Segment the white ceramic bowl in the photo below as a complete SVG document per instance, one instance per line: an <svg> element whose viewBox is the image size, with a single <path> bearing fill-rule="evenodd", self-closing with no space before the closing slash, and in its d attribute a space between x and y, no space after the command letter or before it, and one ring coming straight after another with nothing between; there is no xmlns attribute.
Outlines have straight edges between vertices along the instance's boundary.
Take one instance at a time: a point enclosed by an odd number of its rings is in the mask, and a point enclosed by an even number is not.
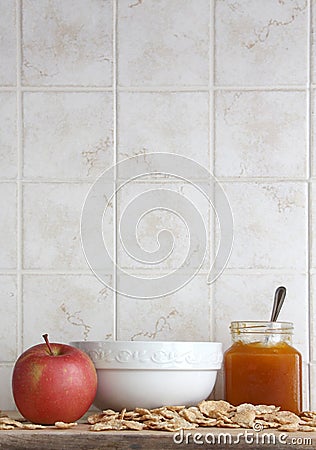
<svg viewBox="0 0 316 450"><path fill-rule="evenodd" d="M96 367L98 378L98 387L94 405L100 409L108 409L119 410L123 408L132 409L136 407L153 408L165 405L193 405L208 397L212 391L216 380L217 370L221 368L222 358L222 344L217 342L163 342L141 341L82 341L71 343L85 352L90 356Z"/></svg>

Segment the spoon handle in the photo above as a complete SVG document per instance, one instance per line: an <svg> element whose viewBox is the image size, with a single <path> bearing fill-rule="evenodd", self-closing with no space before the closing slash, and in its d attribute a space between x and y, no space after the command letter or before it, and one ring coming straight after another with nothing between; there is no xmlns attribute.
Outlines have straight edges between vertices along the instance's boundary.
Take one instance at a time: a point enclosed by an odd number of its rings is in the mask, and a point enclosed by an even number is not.
<svg viewBox="0 0 316 450"><path fill-rule="evenodd" d="M286 294L286 290L284 287L284 290L280 295L277 309L275 314L275 318L274 321L277 321L279 315L285 299Z"/></svg>
<svg viewBox="0 0 316 450"><path fill-rule="evenodd" d="M286 288L282 286L281 286L279 287L278 287L275 293L273 307L270 321L272 322L276 322L282 307L286 294Z"/></svg>

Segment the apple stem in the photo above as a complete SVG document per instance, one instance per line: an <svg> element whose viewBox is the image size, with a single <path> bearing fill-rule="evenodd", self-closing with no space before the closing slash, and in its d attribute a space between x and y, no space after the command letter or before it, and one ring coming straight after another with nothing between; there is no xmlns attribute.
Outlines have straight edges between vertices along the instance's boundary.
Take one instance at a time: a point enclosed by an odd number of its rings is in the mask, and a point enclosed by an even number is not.
<svg viewBox="0 0 316 450"><path fill-rule="evenodd" d="M43 335L42 336L45 341L49 351L50 355L52 355L53 357L54 354L51 347L48 337L48 334L47 333Z"/></svg>

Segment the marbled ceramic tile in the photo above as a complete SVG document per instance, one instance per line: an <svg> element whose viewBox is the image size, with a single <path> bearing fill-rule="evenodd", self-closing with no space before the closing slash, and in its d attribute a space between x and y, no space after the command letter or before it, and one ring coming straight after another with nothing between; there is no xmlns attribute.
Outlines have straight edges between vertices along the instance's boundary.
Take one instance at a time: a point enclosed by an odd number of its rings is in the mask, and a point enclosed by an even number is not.
<svg viewBox="0 0 316 450"><path fill-rule="evenodd" d="M16 350L17 340L17 306L16 277L9 275L0 275L0 299L1 297L0 306L0 340L2 344L1 346L0 361L14 361L17 356Z"/></svg>
<svg viewBox="0 0 316 450"><path fill-rule="evenodd" d="M0 177L7 178L15 178L17 173L17 147L16 124L16 93L1 92L0 95Z"/></svg>
<svg viewBox="0 0 316 450"><path fill-rule="evenodd" d="M211 327L210 318L210 312L209 289L206 276L196 276L193 280L173 294L167 295L166 297L154 299L131 299L118 295L118 339L123 340L150 340L157 341L161 340L180 341L209 341ZM140 273L135 272L135 276L141 276ZM153 272L153 276L161 276Z"/></svg>
<svg viewBox="0 0 316 450"><path fill-rule="evenodd" d="M308 2L304 0L288 1L266 0L263 2L259 0L217 0L215 18L215 39L216 83L220 85L286 85L305 84L307 77L307 56Z"/></svg>
<svg viewBox="0 0 316 450"><path fill-rule="evenodd" d="M311 52L311 79L312 83L316 84L316 4L315 0L311 0L312 19L311 36L311 45L312 43Z"/></svg>
<svg viewBox="0 0 316 450"><path fill-rule="evenodd" d="M310 356L311 361L315 361L316 363L316 319L315 321L316 315L316 275L314 272L311 276L310 291L310 304L311 326L310 334L311 352L311 358Z"/></svg>
<svg viewBox="0 0 316 450"><path fill-rule="evenodd" d="M302 368L302 409L306 411L307 410L311 410L310 401L310 378L309 374L310 370L310 363L304 362L303 361Z"/></svg>
<svg viewBox="0 0 316 450"><path fill-rule="evenodd" d="M195 92L151 93L130 93L124 92L119 95L118 114L118 128L119 132L118 143L119 158L122 159L143 153L156 152L163 152L176 153L190 158L202 164L205 168L209 168L208 143L209 124L208 113L208 94Z"/></svg>
<svg viewBox="0 0 316 450"><path fill-rule="evenodd" d="M311 95L311 162L312 176L315 177L316 175L316 90L312 88Z"/></svg>
<svg viewBox="0 0 316 450"><path fill-rule="evenodd" d="M6 0L1 2L0 7L0 53L1 57L0 62L0 85L9 86L15 85L17 76L16 71L16 4L15 0Z"/></svg>
<svg viewBox="0 0 316 450"><path fill-rule="evenodd" d="M298 274L294 275L274 274L270 273L260 274L255 273L237 274L231 274L227 271L214 283L214 312L215 332L216 340L222 341L226 350L231 344L231 340L229 328L231 322L234 321L260 320L265 321L270 319L275 289L282 284L287 288L287 295L281 312L278 320L293 322L294 326L293 344L302 354L305 361L309 360L308 308L307 276Z"/></svg>
<svg viewBox="0 0 316 450"><path fill-rule="evenodd" d="M311 267L316 270L316 182L312 182L314 183L311 183L311 247L310 251L311 253Z"/></svg>
<svg viewBox="0 0 316 450"><path fill-rule="evenodd" d="M194 261L199 260L204 271L210 269L210 257L209 248L213 245L208 217L208 211L211 205L201 192L199 186L184 182L177 182L164 180L160 181L146 178L144 182L130 182L124 185L118 191L117 204L118 212L117 219L118 235L117 252L119 265L125 269L157 270L172 270L180 268L190 271L193 266L198 269ZM170 236L163 235L166 229ZM207 185L201 187L207 189Z"/></svg>
<svg viewBox="0 0 316 450"><path fill-rule="evenodd" d="M13 367L8 365L4 365L6 366L0 366L0 377L1 381L0 388L0 409L3 410L14 410L16 409L12 393L11 384L12 375L12 371Z"/></svg>
<svg viewBox="0 0 316 450"><path fill-rule="evenodd" d="M171 0L22 0L22 85L31 87L23 95L23 156L23 221L22 244L23 268L37 273L23 275L23 348L42 342L42 333L48 332L52 341L67 342L78 339L113 339L113 323L117 320L118 338L129 340L215 340L230 345L229 322L240 318L265 320L270 316L275 288L283 283L289 291L279 320L293 320L295 328L294 343L304 355L304 409L308 404L308 359L315 361L311 366L311 407L316 408L316 375L314 307L316 267L316 190L312 185L311 324L308 319L307 247L307 183L292 180L306 178L308 136L305 93L294 86L307 86L308 7L312 6L312 21L316 21L316 2L304 0ZM179 217L162 209L147 214L138 222L139 245L149 254L157 249L159 232L165 228L174 233L175 245L169 258L154 266L137 263L124 252L118 239L117 254L120 263L129 274L146 278L138 281L141 293L147 281L164 288L170 294L158 299L131 299L118 294L118 314L115 318L114 294L91 274L80 241L80 219L83 203L92 181L113 163L113 120L117 121L117 155L119 161L135 155L144 155L140 165L152 173L149 152L167 152L183 155L216 172L218 177L240 177L241 181L224 183L234 218L234 245L228 268L211 287L207 283L209 253L201 272L183 287L183 277L165 280L161 277L181 265L187 249L189 231ZM16 250L17 208L15 182L0 182L0 271L13 270L11 275L1 275L0 336L3 341L0 365L0 409L12 409L14 405L11 392L11 363L15 358L17 341ZM172 189L190 199L207 225L208 245L213 253L213 212L197 190L171 178L152 175L140 183L127 184L118 195L118 226L123 209L141 192L140 187ZM17 113L16 92L0 92L0 178L14 180L17 175ZM3 0L0 5L0 86L15 86L17 81L16 22L16 0ZM104 215L100 230L111 255L114 247L114 202ZM227 90L215 89L215 133L213 137L212 100L207 89L212 79L213 44L215 56L214 82ZM316 150L315 91L312 95L312 175L316 177ZM113 47L117 50L117 117L113 117ZM316 86L315 23L312 29L311 69L312 83ZM293 181L242 182L243 177L275 177ZM223 372L219 371L214 398L223 398ZM117 42L113 42L113 11L117 13ZM112 286L113 263L109 263L106 280ZM120 291L126 275L119 274L117 282ZM170 169L177 175L178 165L170 159ZM294 90L277 90L277 86L292 86ZM215 139L215 159L209 152ZM171 207L176 211L181 206L177 200ZM47 88L52 87L50 92L29 92ZM188 178L197 179L193 169ZM215 13L213 40L213 9Z"/></svg>
<svg viewBox="0 0 316 450"><path fill-rule="evenodd" d="M225 399L225 393L224 368L222 365L222 368L217 372L217 376L215 385L213 393L213 396L215 400L220 400Z"/></svg>
<svg viewBox="0 0 316 450"><path fill-rule="evenodd" d="M29 183L24 186L24 268L29 269L88 270L88 265L84 257L80 237L80 224L81 212L84 200L89 188L88 184L42 183ZM103 231L112 235L112 222Z"/></svg>
<svg viewBox="0 0 316 450"><path fill-rule="evenodd" d="M316 362L314 362L310 365L311 379L311 384L310 388L311 392L311 403L310 408L313 412L314 411L316 410Z"/></svg>
<svg viewBox="0 0 316 450"><path fill-rule="evenodd" d="M24 333L24 348L34 345L42 341L42 334L48 333L51 342L68 342L78 340L102 340L113 339L112 333L113 311L113 293L109 288L103 285L92 275L26 275L23 279L24 311L23 325ZM107 282L112 283L110 276Z"/></svg>
<svg viewBox="0 0 316 450"><path fill-rule="evenodd" d="M151 0L147 1L137 0L118 0L118 56L119 84L125 86L178 85L182 86L193 85L208 85L209 63L208 57L209 45L209 0L175 0L171 2L167 0Z"/></svg>
<svg viewBox="0 0 316 450"><path fill-rule="evenodd" d="M234 241L230 258L227 267L238 269L246 268L253 269L295 269L304 271L306 267L307 187L304 182L278 182L270 183L252 182L236 182L230 183L226 182L222 184L227 196L232 210L234 221L233 229Z"/></svg>
<svg viewBox="0 0 316 450"><path fill-rule="evenodd" d="M24 176L28 178L55 178L60 179L79 178L83 179L94 178L113 164L113 138L112 93L93 93L24 93Z"/></svg>
<svg viewBox="0 0 316 450"><path fill-rule="evenodd" d="M112 0L92 0L88 2L84 0L68 0L60 1L40 0L24 0L23 5L23 83L27 85L71 85L110 86L112 82Z"/></svg>
<svg viewBox="0 0 316 450"><path fill-rule="evenodd" d="M14 183L0 183L0 209L1 213L0 230L0 269L14 269L16 266L16 223L17 225L16 216L16 187Z"/></svg>
<svg viewBox="0 0 316 450"><path fill-rule="evenodd" d="M307 145L306 138L306 96L304 92L260 91L219 91L216 96L216 141L215 172L217 176L252 177L304 177L306 173Z"/></svg>

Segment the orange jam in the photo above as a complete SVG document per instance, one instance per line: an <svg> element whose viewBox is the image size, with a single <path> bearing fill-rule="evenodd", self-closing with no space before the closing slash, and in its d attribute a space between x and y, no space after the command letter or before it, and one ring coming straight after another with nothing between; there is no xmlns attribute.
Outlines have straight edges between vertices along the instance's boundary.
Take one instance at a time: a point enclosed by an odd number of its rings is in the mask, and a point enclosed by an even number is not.
<svg viewBox="0 0 316 450"><path fill-rule="evenodd" d="M302 406L302 395L301 388L302 384L301 373L302 362L300 353L288 343L283 341L268 343L263 339L246 343L241 340L235 342L224 354L226 398L231 404L236 405L243 403L262 404L273 404L279 406L284 410L288 410L297 413L301 412Z"/></svg>

